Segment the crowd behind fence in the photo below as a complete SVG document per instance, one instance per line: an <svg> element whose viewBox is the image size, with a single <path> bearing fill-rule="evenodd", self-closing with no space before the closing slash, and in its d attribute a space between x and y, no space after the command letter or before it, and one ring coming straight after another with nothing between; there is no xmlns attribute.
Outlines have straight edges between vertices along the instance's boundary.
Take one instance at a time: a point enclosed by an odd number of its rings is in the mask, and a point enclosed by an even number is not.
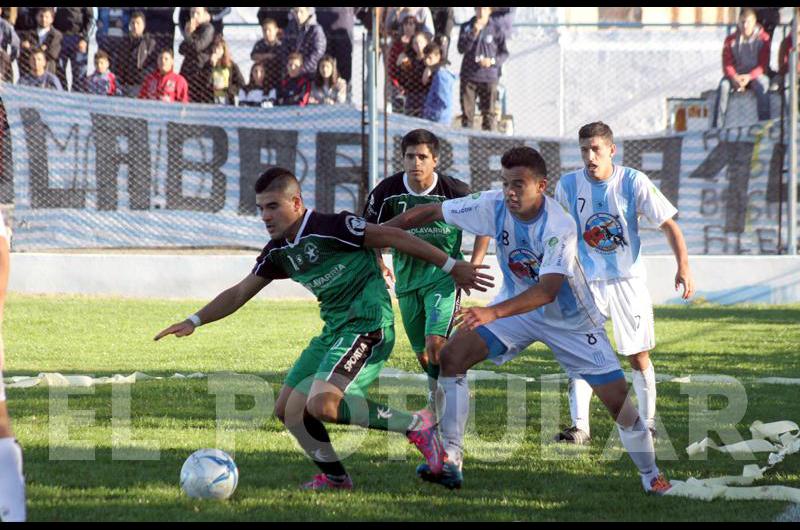
<svg viewBox="0 0 800 530"><path fill-rule="evenodd" d="M755 138L753 150L731 148L731 158L751 156L754 165L747 177L728 175L733 183L759 182L756 191L701 189L687 199L702 211L714 196L729 210L719 230L706 224L695 248L708 252L741 248L736 236L752 225L752 205L745 197L764 195L763 214L778 232L754 244L760 254L780 246L785 156L786 77L791 35L785 20L749 25L750 13L744 11L738 25L691 27L591 30L563 25L514 23L514 8L475 8L457 20L453 8L385 8L381 16L379 99L383 124L381 174L400 171L396 124L409 128L430 127L445 137L457 131L470 135L445 145L440 166L478 187L493 184L500 152L512 144L534 141L555 173L581 166L566 142L582 124L599 119L611 122L621 138L631 131L659 137L625 140L624 160L650 171L672 199L692 188L694 178L712 179L724 155L703 136L701 144L686 138L681 147L665 135L759 125L772 143L760 143L761 132L750 130L746 136ZM243 152L254 142L264 146L251 164L243 153L238 162L258 167L278 163L304 168L314 193L326 188L353 198L350 209L360 210L366 193L365 85L367 72L364 43L357 38L371 25L369 8L298 8L258 8L258 24L224 24L228 8L39 8L3 8L3 18L15 19L0 27L0 70L6 83L85 94L152 100L272 109L261 114L192 110L181 115L206 123L231 120L244 129L298 127L264 140L238 135ZM171 202L168 188L177 184L152 178L148 208L186 207L187 211L207 211L220 183L201 174L213 166L220 146L211 136L181 131L187 141L179 155L160 148L172 145L175 124L161 123L157 132L145 131L155 157L130 165L131 150L109 144L112 154L77 154L106 130L88 121L87 109L99 107L96 99L71 100L58 110L62 121L40 113L45 148L53 143L60 154L74 147L76 153L69 162L59 154L44 171L53 188L84 188L96 194L93 206L101 206L99 175L80 175L94 163L115 163L124 179L137 177L137 164L149 164L149 174L171 171L164 165L180 158L185 178L177 177L182 199ZM1 203L15 201L14 159L6 129L2 139ZM277 110L325 105L309 122ZM140 209L139 192L120 196L121 203ZM758 70L741 91L735 76ZM686 155L714 160L696 167L686 164ZM325 192L317 195L327 209L340 204ZM39 207L60 208L70 201L48 204L39 201ZM311 130L319 132L313 141L304 139ZM148 244L159 246L156 231ZM227 209L230 188L221 199ZM27 127L32 114L19 117Z"/></svg>

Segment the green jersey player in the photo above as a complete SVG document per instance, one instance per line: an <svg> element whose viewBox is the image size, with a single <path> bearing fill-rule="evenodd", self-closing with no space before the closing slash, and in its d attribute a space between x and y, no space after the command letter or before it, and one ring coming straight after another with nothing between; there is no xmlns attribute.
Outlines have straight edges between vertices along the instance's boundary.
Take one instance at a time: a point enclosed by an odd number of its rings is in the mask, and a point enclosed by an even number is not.
<svg viewBox="0 0 800 530"><path fill-rule="evenodd" d="M386 278L395 278L395 289L406 334L422 368L429 374L429 406L434 409L436 385L439 373L439 354L452 330L454 317L460 307L460 291L450 276L432 264L399 251L393 253L394 275L383 263L380 250L376 250L378 262ZM470 191L467 184L457 179L435 172L439 154L439 139L426 129L416 129L405 135L401 143L404 171L385 178L371 192L363 215L368 222L384 223L418 205L437 203L468 195ZM428 225L410 230L412 234L432 244L453 258L461 259L462 230L441 220ZM482 264L490 238L479 236L475 240L471 263Z"/></svg>
<svg viewBox="0 0 800 530"><path fill-rule="evenodd" d="M192 334L197 326L218 320L233 313L274 279L290 278L302 284L316 296L325 325L320 335L313 338L287 375L275 406L275 413L322 472L303 486L307 489L352 489L352 482L332 446L323 422L360 425L368 428L405 433L409 440L419 448L432 468L441 469L443 454L434 416L426 408L414 414L379 404L367 399L367 391L390 354L394 341L393 315L389 296L371 248L391 247L439 265L450 273L459 287L483 290L491 278L464 261L457 261L431 245L401 230L371 224L351 213L321 214L305 208L297 179L289 170L276 167L266 171L255 183L256 201L271 239L263 250L250 274L236 285L224 291L194 315L161 331L155 339L171 334L181 337Z"/></svg>

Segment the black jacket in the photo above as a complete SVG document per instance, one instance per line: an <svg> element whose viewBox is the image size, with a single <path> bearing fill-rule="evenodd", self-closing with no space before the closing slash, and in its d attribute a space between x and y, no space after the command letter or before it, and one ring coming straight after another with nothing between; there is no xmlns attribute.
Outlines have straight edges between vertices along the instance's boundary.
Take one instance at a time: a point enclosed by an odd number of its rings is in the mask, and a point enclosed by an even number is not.
<svg viewBox="0 0 800 530"><path fill-rule="evenodd" d="M56 11L53 26L65 35L79 34L83 38L88 40L88 36L93 24L93 16L92 9L88 7L59 7Z"/></svg>

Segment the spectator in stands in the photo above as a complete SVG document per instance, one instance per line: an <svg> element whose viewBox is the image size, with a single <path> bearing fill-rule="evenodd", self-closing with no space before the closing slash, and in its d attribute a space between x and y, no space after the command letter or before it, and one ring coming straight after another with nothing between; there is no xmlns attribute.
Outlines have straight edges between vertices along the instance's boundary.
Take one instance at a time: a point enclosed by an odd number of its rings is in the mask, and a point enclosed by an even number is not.
<svg viewBox="0 0 800 530"><path fill-rule="evenodd" d="M36 15L37 25L37 29L32 31L26 32L21 38L21 54L19 64L21 68L20 74L31 73L30 67L32 64L30 57L30 50L37 48L45 52L46 60L46 71L56 74L57 68L57 64L61 51L63 37L60 31L53 27L54 12L52 8L40 8Z"/></svg>
<svg viewBox="0 0 800 530"><path fill-rule="evenodd" d="M491 18L492 7L475 7L476 15L461 26L458 44L458 50L463 56L460 74L460 95L462 111L462 126L471 129L474 119L476 96L479 100L479 106L482 117L482 130L493 131L497 130L497 87L500 75L500 68L508 57L508 52L505 41L505 34L500 23Z"/></svg>
<svg viewBox="0 0 800 530"><path fill-rule="evenodd" d="M452 32L454 25L454 11L452 7L431 7L430 9L432 14L434 27L435 31L434 42L440 45L442 57L447 59L448 55Z"/></svg>
<svg viewBox="0 0 800 530"><path fill-rule="evenodd" d="M137 97L141 89L142 83L146 75L157 67L158 56L156 39L148 32L146 34L146 17L142 11L135 11L130 18L128 35L124 38L122 46L118 55L117 70L120 86L120 91L124 95L130 97Z"/></svg>
<svg viewBox="0 0 800 530"><path fill-rule="evenodd" d="M192 102L213 103L213 90L208 77L206 69L209 62L214 44L214 29L210 22L211 19L206 7L192 7L190 18L185 27L185 39L179 47L179 51L184 57L180 73L186 80L189 86L189 94Z"/></svg>
<svg viewBox="0 0 800 530"><path fill-rule="evenodd" d="M757 98L758 120L766 120L770 118L769 90L769 79L767 73L770 57L770 37L756 21L756 14L752 8L744 8L740 15L737 30L725 39L722 54L722 59L724 76L721 81L718 90L717 105L715 106L713 123L715 127L721 126L728 106L729 95L731 91L741 92L751 89Z"/></svg>
<svg viewBox="0 0 800 530"><path fill-rule="evenodd" d="M433 39L435 34L435 30L432 13L429 7L392 7L386 9L385 19L384 22L386 31L390 33L399 33L403 19L409 14L415 18L421 30L427 33L429 40Z"/></svg>
<svg viewBox="0 0 800 530"><path fill-rule="evenodd" d="M355 22L355 7L316 7L317 21L324 31L327 43L325 53L335 59L340 77L345 81L349 89L351 82L353 42L353 33Z"/></svg>
<svg viewBox="0 0 800 530"><path fill-rule="evenodd" d="M398 60L401 54L402 54L411 47L414 36L417 32L419 27L415 17L411 16L406 16L400 25L401 33L392 37L392 43L387 58L387 71L391 85L390 86L390 95L392 107L396 110L402 112L405 105L405 91L400 82L399 76L400 68Z"/></svg>
<svg viewBox="0 0 800 530"><path fill-rule="evenodd" d="M311 83L303 72L304 59L302 54L298 52L291 52L287 58L287 77L281 81L276 92L275 105L290 105L307 106L310 97Z"/></svg>
<svg viewBox="0 0 800 530"><path fill-rule="evenodd" d="M788 88L789 82L786 76L788 74L790 66L790 54L793 49L792 42L792 36L790 32L782 41L779 48L779 63L778 74L774 80L775 89ZM798 62L798 73L800 73L800 59ZM800 40L800 35L798 35L798 40Z"/></svg>
<svg viewBox="0 0 800 530"><path fill-rule="evenodd" d="M451 125L453 118L453 106L452 102L453 92L456 76L446 68L447 61L443 54L442 48L439 44L431 43L424 48L426 69L423 73L423 83L430 83L430 87L427 93L422 118L447 125Z"/></svg>
<svg viewBox="0 0 800 530"><path fill-rule="evenodd" d="M145 23L148 33L152 35L156 42L156 50L162 50L166 48L174 51L174 38L175 28L174 15L175 7L144 7L139 9L145 13Z"/></svg>
<svg viewBox="0 0 800 530"><path fill-rule="evenodd" d="M292 8L290 7L276 7L262 8L264 7L258 9L257 18L260 25L263 25L264 20L268 19L273 19L276 23L279 29L279 38L283 37L283 33L287 28L289 21L289 15Z"/></svg>
<svg viewBox="0 0 800 530"><path fill-rule="evenodd" d="M210 17L210 22L214 28L215 35L223 35L224 25L223 18L231 12L231 7L206 7ZM185 39L185 27L191 16L191 9L187 7L180 8L178 24L181 29L181 34Z"/></svg>
<svg viewBox="0 0 800 530"><path fill-rule="evenodd" d="M165 48L159 53L158 64L158 69L151 73L143 82L139 98L157 100L168 102L176 102L189 103L188 84L184 77L173 70L174 64L174 57L171 49Z"/></svg>
<svg viewBox="0 0 800 530"><path fill-rule="evenodd" d="M268 96L270 91L266 86L266 75L264 63L254 62L251 68L249 80L248 84L241 88L238 95L238 106L245 106L259 107L263 106L273 106L268 100Z"/></svg>
<svg viewBox="0 0 800 530"><path fill-rule="evenodd" d="M30 31L35 31L37 28L37 17L38 11L42 8L34 7L17 7L16 19L12 21L9 17L9 21L13 24L15 29L20 37L24 34Z"/></svg>
<svg viewBox="0 0 800 530"><path fill-rule="evenodd" d="M87 93L101 95L107 95L112 96L117 95L117 89L116 76L109 70L110 66L110 58L108 53L103 50L99 50L94 57L94 61L96 70L89 76L85 80L84 88Z"/></svg>
<svg viewBox="0 0 800 530"><path fill-rule="evenodd" d="M20 49L20 40L12 24L8 21L4 19L0 19L0 80L3 82L13 82L13 73L12 64L19 57ZM6 8L0 7L0 15Z"/></svg>
<svg viewBox="0 0 800 530"><path fill-rule="evenodd" d="M403 113L410 116L421 117L424 104L427 95L430 79L427 84L423 82L423 74L426 68L424 50L431 40L428 33L424 31L418 31L414 36L411 43L411 47L406 49L398 58L398 78L405 95L405 102Z"/></svg>
<svg viewBox="0 0 800 530"><path fill-rule="evenodd" d="M59 91L63 90L62 86L57 76L52 72L47 70L48 59L45 51L40 48L34 48L28 55L30 62L28 72L23 74L19 80L19 84L23 86L27 86L50 89L54 89Z"/></svg>
<svg viewBox="0 0 800 530"><path fill-rule="evenodd" d="M242 74L237 64L232 60L230 50L225 40L222 35L217 35L213 46L208 68L209 82L213 88L213 97L215 103L220 104L235 105L240 88L245 84Z"/></svg>
<svg viewBox="0 0 800 530"><path fill-rule="evenodd" d="M336 59L329 55L325 55L319 61L317 73L311 88L311 94L309 100L309 104L342 104L346 102L347 96L347 84L345 80L339 76Z"/></svg>
<svg viewBox="0 0 800 530"><path fill-rule="evenodd" d="M287 53L298 52L303 56L303 61L301 72L306 78L311 78L315 75L318 61L325 53L327 43L324 31L317 21L314 7L296 7L291 10L288 25L285 32L284 44Z"/></svg>
<svg viewBox="0 0 800 530"><path fill-rule="evenodd" d="M260 63L264 68L265 79L263 83L266 93L277 86L283 76L283 68L284 66L282 44L278 37L279 28L275 20L267 18L261 23L264 38L255 43L250 56L254 63Z"/></svg>
<svg viewBox="0 0 800 530"><path fill-rule="evenodd" d="M58 61L57 74L62 85L66 90L67 84L66 70L68 61L70 65L72 83L80 84L87 74L88 62L88 44L89 34L94 24L94 16L91 7L59 7L56 11L53 26L62 33L63 39L60 56Z"/></svg>
<svg viewBox="0 0 800 530"><path fill-rule="evenodd" d="M121 73L120 63L119 59L125 38L128 33L131 14L132 10L129 8L115 7L109 8L99 8L97 12L96 31L95 38L98 48L107 52L111 59L111 63L110 68Z"/></svg>

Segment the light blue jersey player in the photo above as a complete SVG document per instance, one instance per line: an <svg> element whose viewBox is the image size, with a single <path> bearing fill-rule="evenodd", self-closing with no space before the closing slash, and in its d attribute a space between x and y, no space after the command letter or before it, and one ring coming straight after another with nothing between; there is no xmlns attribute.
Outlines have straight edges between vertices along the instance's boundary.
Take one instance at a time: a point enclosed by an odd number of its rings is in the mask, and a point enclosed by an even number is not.
<svg viewBox="0 0 800 530"><path fill-rule="evenodd" d="M487 359L499 364L511 359L534 342L541 341L549 347L567 374L587 380L616 420L624 446L638 468L646 491L663 494L671 487L656 467L652 436L627 396L627 384L603 327L605 318L595 305L577 258L577 231L574 221L557 202L543 195L547 185L545 161L537 151L529 147L515 147L506 152L501 159L503 171L503 191L488 191L436 204L418 206L391 220L388 225L408 229L441 220L474 234L495 237L498 258L503 274L503 285L497 298L487 307L472 307L459 311L461 327L448 341L441 352L441 372L439 383L444 392L445 407L440 426L447 457L441 472L433 472L425 463L418 468L419 477L452 488L458 488L462 485L463 437L469 410L469 392L466 375L468 369Z"/></svg>
<svg viewBox="0 0 800 530"><path fill-rule="evenodd" d="M652 303L646 284L646 272L642 258L639 225L641 217L663 230L675 255L678 268L674 286L684 285L683 299L689 298L693 292L693 283L688 264L688 254L681 230L673 219L678 211L643 172L631 168L614 165L612 159L616 152L611 129L601 121L583 126L578 133L585 168L560 177L554 196L568 211L577 223L579 231L578 255L596 302L602 311L612 319L617 352L629 358L633 371L633 384L637 397L640 415L655 435L656 386L654 370L648 355L655 345L654 321ZM584 444L590 441L589 411L592 392L590 385L585 380L571 379L569 387L572 425L557 435L556 440L567 443Z"/></svg>

